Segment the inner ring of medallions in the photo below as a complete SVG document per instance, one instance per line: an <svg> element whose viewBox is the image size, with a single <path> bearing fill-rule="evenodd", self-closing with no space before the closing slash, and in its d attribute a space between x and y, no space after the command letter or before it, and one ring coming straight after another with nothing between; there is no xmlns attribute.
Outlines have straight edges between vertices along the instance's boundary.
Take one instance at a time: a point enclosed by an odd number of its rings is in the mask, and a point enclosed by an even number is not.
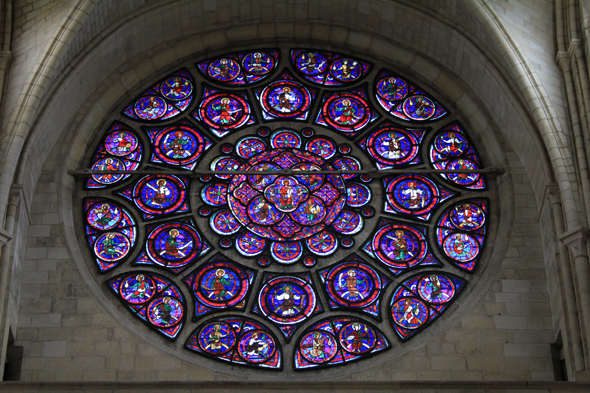
<svg viewBox="0 0 590 393"><path fill-rule="evenodd" d="M275 174L235 175L231 178L227 193L230 210L241 224L255 234L274 240L289 240L289 238L277 239L269 235L265 235L266 231L255 231L252 227L261 228L277 225L290 219L310 231L302 239L310 237L317 232L312 229L319 225L326 226L332 223L343 208L342 205L333 207L327 206L319 195L324 192L335 190L342 195L346 195L346 187L342 176L338 174L306 174L298 175L296 171L305 171L336 170L318 155L297 149L283 149L279 148L265 151L248 159L239 170L278 171L285 168L285 162L294 161L288 167L292 172L287 175ZM297 160L293 160L294 154L300 155ZM278 165L279 160L283 165Z"/></svg>

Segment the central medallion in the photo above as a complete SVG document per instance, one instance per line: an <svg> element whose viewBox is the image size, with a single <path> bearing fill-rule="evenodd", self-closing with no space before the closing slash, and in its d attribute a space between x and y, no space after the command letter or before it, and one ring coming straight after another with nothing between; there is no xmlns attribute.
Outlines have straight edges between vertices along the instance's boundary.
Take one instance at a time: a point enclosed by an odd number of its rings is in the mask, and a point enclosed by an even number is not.
<svg viewBox="0 0 590 393"><path fill-rule="evenodd" d="M217 180L211 184L212 177L201 179L206 184L201 190L201 198L206 205L198 209L201 217L209 217L209 225L214 232L224 237L220 241L220 247L226 249L235 246L236 251L246 257L257 257L260 266L267 266L273 261L285 265L293 264L301 260L307 268L314 266L318 258L333 255L340 247L351 248L355 242L350 236L360 232L364 225L364 217L372 217L374 209L366 205L371 201L372 191L365 183L372 182L370 177L356 173L340 173L344 170L357 171L362 169L360 161L352 155L352 147L346 143L338 144L331 138L324 135L315 135L315 129L305 128L299 131L283 128L272 131L266 127L259 127L257 135L249 134L239 139L233 144L225 143L220 148L221 155L212 160L211 170L220 170L240 173L216 173Z"/></svg>
<svg viewBox="0 0 590 393"><path fill-rule="evenodd" d="M344 181L339 174L312 174L316 171L335 170L333 166L327 163L322 157L302 150L282 148L267 150L249 158L239 169L246 171L271 171L276 172L286 170L294 173L306 171L306 174L286 176L275 174L263 174L235 175L231 180L227 193L230 210L241 224L253 233L264 238L276 241L294 241L308 238L323 230L334 221L345 205L347 192Z"/></svg>

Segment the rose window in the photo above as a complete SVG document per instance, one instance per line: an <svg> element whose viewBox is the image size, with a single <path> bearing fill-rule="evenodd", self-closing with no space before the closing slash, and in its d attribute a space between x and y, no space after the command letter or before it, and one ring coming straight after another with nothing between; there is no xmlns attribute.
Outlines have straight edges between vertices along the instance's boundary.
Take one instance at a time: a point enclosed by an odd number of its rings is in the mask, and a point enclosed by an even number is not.
<svg viewBox="0 0 590 393"><path fill-rule="evenodd" d="M186 67L149 86L114 118L87 162L87 170L76 172L84 178L80 198L87 255L103 287L127 309L133 318L172 342L178 350L235 365L271 370L307 370L344 365L388 352L436 323L471 282L475 270L481 263L489 224L490 193L481 159L463 126L429 93L406 78L354 56L319 50L277 49L225 54Z"/></svg>

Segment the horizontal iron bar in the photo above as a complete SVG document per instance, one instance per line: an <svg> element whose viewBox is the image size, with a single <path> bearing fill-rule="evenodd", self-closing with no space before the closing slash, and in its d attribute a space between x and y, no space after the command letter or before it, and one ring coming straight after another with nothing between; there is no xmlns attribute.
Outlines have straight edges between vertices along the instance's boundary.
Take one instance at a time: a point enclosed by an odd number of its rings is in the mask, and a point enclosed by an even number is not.
<svg viewBox="0 0 590 393"><path fill-rule="evenodd" d="M171 175L184 176L194 178L209 175L288 175L324 174L327 175L332 174L336 175L353 174L367 174L373 177L377 178L390 175L407 174L433 174L437 173L442 174L460 173L467 174L473 173L484 174L503 174L505 169L493 167L489 167L475 170L448 170L426 169L411 169L413 168L377 170L379 169L351 170L333 170L305 171L295 171L288 169L277 171L217 171L207 170L183 171L175 170L163 171L141 170L137 171L119 170L92 170L88 169L82 170L69 170L68 174L78 177L86 177L94 175L111 174L157 175Z"/></svg>

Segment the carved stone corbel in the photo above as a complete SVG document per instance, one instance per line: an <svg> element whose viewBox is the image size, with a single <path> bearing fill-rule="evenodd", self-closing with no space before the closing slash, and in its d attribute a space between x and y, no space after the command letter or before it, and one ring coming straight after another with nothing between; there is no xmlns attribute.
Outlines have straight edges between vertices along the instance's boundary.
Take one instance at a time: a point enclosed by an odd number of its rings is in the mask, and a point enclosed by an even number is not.
<svg viewBox="0 0 590 393"><path fill-rule="evenodd" d="M587 256L587 241L590 236L590 231L586 228L582 226L578 227L566 232L559 235L559 240L569 248L574 258L581 256Z"/></svg>

